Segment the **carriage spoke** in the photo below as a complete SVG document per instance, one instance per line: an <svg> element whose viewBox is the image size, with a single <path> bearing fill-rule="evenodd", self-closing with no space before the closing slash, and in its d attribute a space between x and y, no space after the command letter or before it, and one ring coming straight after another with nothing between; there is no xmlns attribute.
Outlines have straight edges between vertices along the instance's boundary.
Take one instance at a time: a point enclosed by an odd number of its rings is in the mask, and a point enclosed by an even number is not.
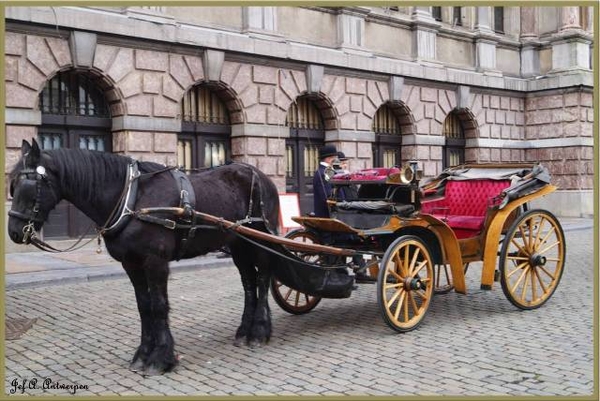
<svg viewBox="0 0 600 401"><path fill-rule="evenodd" d="M552 281L554 281L556 277L549 272L546 268L542 266L538 266L542 271L552 279Z"/></svg>
<svg viewBox="0 0 600 401"><path fill-rule="evenodd" d="M426 302L428 298L423 290L415 290L417 291L413 291L413 293L419 296L423 301L424 302Z"/></svg>
<svg viewBox="0 0 600 401"><path fill-rule="evenodd" d="M399 288L392 296L389 300L387 304L387 308L390 309L393 304L398 297L402 292L403 294L404 290L403 288Z"/></svg>
<svg viewBox="0 0 600 401"><path fill-rule="evenodd" d="M543 254L548 251L555 247L560 245L561 242L560 241L556 241L556 242L548 246L542 250L537 252L539 253L537 254Z"/></svg>
<svg viewBox="0 0 600 401"><path fill-rule="evenodd" d="M395 310L394 317L395 320L398 320L399 315L403 302L406 292L403 291L402 295L401 295Z"/></svg>
<svg viewBox="0 0 600 401"><path fill-rule="evenodd" d="M384 285L384 289L387 290L396 288L402 288L404 287L404 283L402 282L397 282L399 283L386 284Z"/></svg>
<svg viewBox="0 0 600 401"><path fill-rule="evenodd" d="M555 226L552 226L550 230L539 243L540 245L546 243L546 242L552 233L555 232L556 228Z"/></svg>
<svg viewBox="0 0 600 401"><path fill-rule="evenodd" d="M515 290L525 275L529 269L530 267L528 266L524 269L523 269L522 273L517 280L513 286L511 290L511 294L515 292Z"/></svg>
<svg viewBox="0 0 600 401"><path fill-rule="evenodd" d="M417 305L414 297L413 297L411 292L409 292L408 295L411 302L412 308L413 306L414 314L417 315L419 311L419 309Z"/></svg>
<svg viewBox="0 0 600 401"><path fill-rule="evenodd" d="M296 291L295 303L293 304L297 307L299 305L300 297L300 292L298 291Z"/></svg>
<svg viewBox="0 0 600 401"><path fill-rule="evenodd" d="M533 267L530 272L531 283L532 295L532 302L534 302L537 298L536 294L535 277L535 267Z"/></svg>
<svg viewBox="0 0 600 401"><path fill-rule="evenodd" d="M403 277L400 275L394 270L388 269L388 272L398 280L401 281L403 281Z"/></svg>
<svg viewBox="0 0 600 401"><path fill-rule="evenodd" d="M286 301L288 300L293 290L290 288L289 287L287 292L283 297Z"/></svg>
<svg viewBox="0 0 600 401"><path fill-rule="evenodd" d="M510 278L514 273L521 270L521 269L529 264L528 262L523 262L515 267L515 269L506 274L506 278Z"/></svg>
<svg viewBox="0 0 600 401"><path fill-rule="evenodd" d="M524 249L523 247L516 242L515 237L514 236L511 240L511 243L515 245L522 254L526 254L526 255L530 253L529 250ZM524 245L526 245L525 243Z"/></svg>
<svg viewBox="0 0 600 401"><path fill-rule="evenodd" d="M525 277L525 281L524 279L523 284L521 295L521 301L525 302L526 292L527 294L528 282L528 278L530 274L530 270L532 269L527 269Z"/></svg>
<svg viewBox="0 0 600 401"><path fill-rule="evenodd" d="M523 243L523 245L527 247L526 237L527 237L522 225L521 224L518 228L520 232L521 236L522 237L520 237ZM527 252L513 240L518 237L513 237L511 240L522 252L527 253Z"/></svg>
<svg viewBox="0 0 600 401"><path fill-rule="evenodd" d="M416 276L427 264L427 261L425 260L423 261L421 261L418 266L416 266L411 270L413 270L410 274L411 278L412 277Z"/></svg>
<svg viewBox="0 0 600 401"><path fill-rule="evenodd" d="M412 270L415 268L413 267L416 265L418 257L420 250L421 249L417 247L415 252L410 263L410 267L411 265L413 268L409 270L412 272L407 273L411 276L413 276Z"/></svg>
<svg viewBox="0 0 600 401"><path fill-rule="evenodd" d="M537 269L534 270L535 275L537 278L541 288L544 294L548 291L547 290L543 282Z"/></svg>
<svg viewBox="0 0 600 401"><path fill-rule="evenodd" d="M406 322L410 321L409 320L409 314L408 307L409 309L408 299L410 296L410 292L407 292L406 298L404 304L403 302L404 320Z"/></svg>

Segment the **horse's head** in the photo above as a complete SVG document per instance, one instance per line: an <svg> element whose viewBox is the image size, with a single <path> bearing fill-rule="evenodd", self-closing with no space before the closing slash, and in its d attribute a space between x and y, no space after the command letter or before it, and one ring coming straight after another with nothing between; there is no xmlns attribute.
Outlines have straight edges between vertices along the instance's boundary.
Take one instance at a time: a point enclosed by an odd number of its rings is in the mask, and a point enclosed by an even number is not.
<svg viewBox="0 0 600 401"><path fill-rule="evenodd" d="M40 230L49 213L53 209L60 199L52 183L56 179L43 164L42 155L39 147L34 138L31 145L23 139L22 148L22 157L10 174L10 193L13 199L11 209L9 213L8 230L10 238L17 243L30 243L35 231Z"/></svg>

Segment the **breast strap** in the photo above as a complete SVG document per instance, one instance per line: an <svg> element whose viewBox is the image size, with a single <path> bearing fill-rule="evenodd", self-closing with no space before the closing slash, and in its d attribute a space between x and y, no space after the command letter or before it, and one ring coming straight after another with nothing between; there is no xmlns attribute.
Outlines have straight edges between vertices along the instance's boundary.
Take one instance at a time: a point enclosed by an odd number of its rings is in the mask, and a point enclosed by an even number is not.
<svg viewBox="0 0 600 401"><path fill-rule="evenodd" d="M183 231L180 240L180 245L177 253L176 260L180 260L183 256L190 240L194 238L196 233L194 210L195 210L196 200L195 191L187 175L179 169L174 169L170 171L176 182L177 188L180 195L180 207L184 209L184 213L179 221L185 225L189 224L192 227Z"/></svg>

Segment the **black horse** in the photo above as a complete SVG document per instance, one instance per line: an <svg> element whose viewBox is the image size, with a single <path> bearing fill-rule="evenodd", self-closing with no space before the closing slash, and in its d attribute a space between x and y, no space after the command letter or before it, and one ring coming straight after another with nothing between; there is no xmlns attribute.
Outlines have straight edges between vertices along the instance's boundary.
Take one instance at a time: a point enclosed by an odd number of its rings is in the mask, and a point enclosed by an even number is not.
<svg viewBox="0 0 600 401"><path fill-rule="evenodd" d="M73 149L41 150L34 139L32 145L23 140L21 159L10 174L12 201L8 227L10 238L17 243L36 242L35 232L40 230L49 213L62 198L68 200L95 222L98 227L104 229L115 220L116 213L128 193L134 192L126 183L135 181L137 196L119 217L121 221L111 226L122 226L116 230L109 230L104 233L106 248L112 257L121 262L134 287L141 323L141 341L130 364L130 369L148 375L159 374L172 370L177 364L168 320L169 306L167 291L170 260L197 256L227 246L241 275L245 300L242 321L235 335L235 345L248 344L252 346L267 343L271 334L270 312L267 299L273 258L271 254L246 242L229 231L204 226L189 235L189 230L170 229L135 218L135 209L156 207L179 207L182 203L182 190L176 175L162 165L149 162L135 162L128 157L107 153ZM234 163L188 176L196 199L195 210L233 221L254 218L252 228L276 233L279 212L278 192L272 181L260 171L248 164ZM140 172L135 179L128 178L135 163ZM188 241L182 246L182 238Z"/></svg>

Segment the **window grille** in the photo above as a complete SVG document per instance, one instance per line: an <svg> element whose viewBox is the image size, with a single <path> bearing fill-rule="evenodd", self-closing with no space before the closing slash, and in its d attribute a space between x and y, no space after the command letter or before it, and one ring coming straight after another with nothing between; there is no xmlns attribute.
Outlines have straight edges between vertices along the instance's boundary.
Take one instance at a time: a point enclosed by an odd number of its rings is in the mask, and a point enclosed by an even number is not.
<svg viewBox="0 0 600 401"><path fill-rule="evenodd" d="M96 117L109 117L109 109L102 93L88 76L74 71L60 72L46 84L40 96L40 108L43 114L66 115L70 115Z"/></svg>
<svg viewBox="0 0 600 401"><path fill-rule="evenodd" d="M450 167L463 164L465 159L465 146L466 142L463 129L460 121L458 117L455 113L451 113L446 118L443 125L443 131L445 138L444 161L444 168Z"/></svg>
<svg viewBox="0 0 600 401"><path fill-rule="evenodd" d="M305 97L297 99L291 106L288 112L286 124L291 128L304 129L313 129L320 130L324 128L323 120L321 116L320 112L313 102L308 98Z"/></svg>
<svg viewBox="0 0 600 401"><path fill-rule="evenodd" d="M184 96L182 103L182 115L183 121L204 123L225 125L229 125L230 121L227 109L215 93L205 86L196 86L188 91Z"/></svg>

